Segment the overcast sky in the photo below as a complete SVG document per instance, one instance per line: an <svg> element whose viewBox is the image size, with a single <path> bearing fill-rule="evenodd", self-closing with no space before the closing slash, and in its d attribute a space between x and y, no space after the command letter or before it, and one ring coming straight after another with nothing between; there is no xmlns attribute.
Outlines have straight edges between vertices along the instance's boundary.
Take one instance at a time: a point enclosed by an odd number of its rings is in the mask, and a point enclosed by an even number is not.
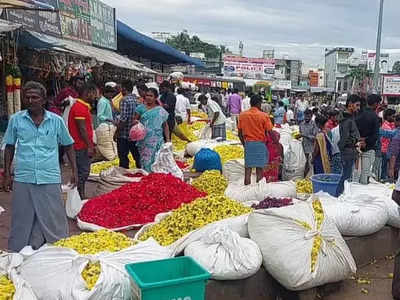
<svg viewBox="0 0 400 300"><path fill-rule="evenodd" d="M290 58L300 58L308 66L324 65L324 47L341 46L350 46L360 49L374 49L376 44L376 35L379 4L379 0L226 0L103 0L108 4L116 8L118 18L140 32L145 33L150 33L154 31L162 31L176 33L186 29L191 35L195 34L205 41L228 46L232 51L237 52L240 39L244 44L244 55L252 57L260 57L264 49L275 49L277 58L287 54ZM387 49L400 49L400 0L385 0L384 24L382 46Z"/></svg>

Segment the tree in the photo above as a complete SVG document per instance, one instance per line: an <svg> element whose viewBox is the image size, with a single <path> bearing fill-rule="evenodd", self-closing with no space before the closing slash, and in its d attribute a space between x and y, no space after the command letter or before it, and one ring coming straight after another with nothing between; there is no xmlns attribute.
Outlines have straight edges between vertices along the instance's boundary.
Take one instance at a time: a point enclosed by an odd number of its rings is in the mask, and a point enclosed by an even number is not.
<svg viewBox="0 0 400 300"><path fill-rule="evenodd" d="M185 52L188 56L190 53L197 52L204 53L206 58L219 58L221 53L229 52L229 50L224 46L219 47L215 45L201 41L199 37L195 35L191 37L186 32L182 32L174 37L167 39L166 44L167 44L179 50Z"/></svg>
<svg viewBox="0 0 400 300"><path fill-rule="evenodd" d="M399 74L400 74L400 61L396 61L393 66L392 73Z"/></svg>

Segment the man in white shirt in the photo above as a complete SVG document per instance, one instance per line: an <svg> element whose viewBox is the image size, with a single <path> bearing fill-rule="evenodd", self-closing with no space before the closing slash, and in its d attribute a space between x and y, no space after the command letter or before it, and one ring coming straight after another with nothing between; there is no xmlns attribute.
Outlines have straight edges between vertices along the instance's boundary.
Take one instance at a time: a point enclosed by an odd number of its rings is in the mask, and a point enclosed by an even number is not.
<svg viewBox="0 0 400 300"><path fill-rule="evenodd" d="M189 99L187 98L183 95L184 91L182 88L178 88L177 92L175 109L175 113L176 117L181 117L183 122L187 122L190 123L191 121L191 115L190 111L191 107Z"/></svg>
<svg viewBox="0 0 400 300"><path fill-rule="evenodd" d="M295 120L294 113L290 106L287 107L286 115L286 119L289 124L291 124L291 122Z"/></svg>
<svg viewBox="0 0 400 300"><path fill-rule="evenodd" d="M211 124L209 124L212 130L212 139L221 138L219 139L226 140L226 118L222 111L221 107L216 102L212 100L207 98L207 96L203 94L203 95L199 96L199 100L202 106L204 106L206 109L210 123Z"/></svg>
<svg viewBox="0 0 400 300"><path fill-rule="evenodd" d="M245 97L242 102L242 112L249 110L251 108L250 101L252 94L251 92L247 92Z"/></svg>
<svg viewBox="0 0 400 300"><path fill-rule="evenodd" d="M308 101L301 97L301 98L297 100L295 105L295 109L297 120L299 124L304 120L304 112L309 108L309 104Z"/></svg>

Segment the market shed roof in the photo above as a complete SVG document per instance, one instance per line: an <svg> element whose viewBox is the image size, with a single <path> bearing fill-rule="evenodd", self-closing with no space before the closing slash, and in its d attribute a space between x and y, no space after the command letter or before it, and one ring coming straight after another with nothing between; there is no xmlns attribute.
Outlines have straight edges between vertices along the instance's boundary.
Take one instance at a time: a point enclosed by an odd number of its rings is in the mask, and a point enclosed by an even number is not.
<svg viewBox="0 0 400 300"><path fill-rule="evenodd" d="M68 40L58 38L30 31L22 32L20 40L21 44L27 47L35 49L51 49L59 51L65 51L78 54L79 55L96 59L97 61L107 63L122 68L149 73L157 73L143 65L117 53L112 51L99 48Z"/></svg>
<svg viewBox="0 0 400 300"><path fill-rule="evenodd" d="M118 51L151 60L152 61L164 64L188 64L202 67L204 65L199 59L193 58L164 43L158 41L138 32L127 25L120 21L117 21L118 43Z"/></svg>

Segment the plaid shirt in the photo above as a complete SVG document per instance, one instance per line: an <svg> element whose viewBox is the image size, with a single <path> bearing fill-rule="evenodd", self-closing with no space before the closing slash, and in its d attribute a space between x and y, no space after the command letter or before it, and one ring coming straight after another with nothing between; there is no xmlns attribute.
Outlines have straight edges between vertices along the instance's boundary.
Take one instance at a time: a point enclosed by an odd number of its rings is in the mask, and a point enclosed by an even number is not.
<svg viewBox="0 0 400 300"><path fill-rule="evenodd" d="M129 134L130 130L133 125L133 121L136 110L136 100L134 96L135 95L126 95L122 100L120 104L120 110L119 121L124 122L125 122L125 125L120 128L120 131L119 138L128 139L129 139Z"/></svg>

